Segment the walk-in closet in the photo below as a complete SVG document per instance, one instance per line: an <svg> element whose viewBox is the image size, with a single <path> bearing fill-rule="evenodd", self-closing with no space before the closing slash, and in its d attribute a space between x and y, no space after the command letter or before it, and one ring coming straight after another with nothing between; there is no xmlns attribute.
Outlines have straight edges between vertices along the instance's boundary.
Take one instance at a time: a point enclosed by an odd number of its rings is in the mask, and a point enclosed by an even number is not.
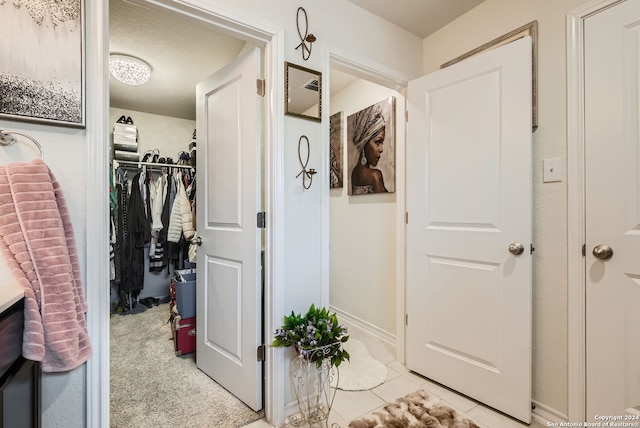
<svg viewBox="0 0 640 428"><path fill-rule="evenodd" d="M110 351L111 359L110 412L111 426L130 426L143 427L170 426L187 421L193 426L241 426L261 417L197 368L195 360L196 326L196 231L197 148L195 90L197 84L241 54L246 47L246 42L219 34L209 25L143 2L136 4L122 0L110 0L110 104L109 108L111 177L109 193L111 226L110 231ZM147 81L141 84L133 84L139 70Z"/></svg>
<svg viewBox="0 0 640 428"><path fill-rule="evenodd" d="M140 154L139 131L131 116L122 115L114 124L112 139L113 154L111 167L112 179L110 194L110 211L111 217L110 240L112 310L116 312L127 312L135 309L139 302L150 308L169 295L170 279L183 270L195 268L195 249L191 247L191 261L190 254L191 241L195 236L196 177L195 162L196 150L195 131L191 142L185 145L185 150L164 154L157 148L149 149Z"/></svg>

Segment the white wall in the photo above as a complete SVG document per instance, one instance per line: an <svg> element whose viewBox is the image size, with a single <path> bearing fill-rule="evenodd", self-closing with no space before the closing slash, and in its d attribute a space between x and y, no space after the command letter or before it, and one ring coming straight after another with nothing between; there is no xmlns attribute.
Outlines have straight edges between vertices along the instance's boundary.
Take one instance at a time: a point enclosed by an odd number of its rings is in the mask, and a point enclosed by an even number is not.
<svg viewBox="0 0 640 428"><path fill-rule="evenodd" d="M376 16L365 12L346 0L331 0L320 2L305 1L299 2L276 0L261 1L249 0L222 0L206 2L210 5L248 16L286 30L286 36L284 44L285 60L322 72L326 78L328 71L327 50L338 53L357 62L361 60L385 69L416 77L421 74L421 39L388 23ZM292 310L299 312L306 311L311 303L329 304L323 298L323 287L328 286L328 277L323 285L322 258L323 245L328 245L323 236L323 219L322 192L328 191L327 187L315 183L328 182L327 167L328 149L324 142L328 140L328 125L291 117L284 117L285 135L283 153L284 200L283 219L286 226L283 239L286 264L282 286L284 313L274 315L278 318ZM303 191L301 181L295 177L300 169L296 143L302 134L309 138L311 151L308 167L318 170L311 188ZM296 12L299 5L306 9L309 22L309 32L317 36L317 41L313 44L311 58L307 61L302 60L300 49L295 49L300 42L296 25Z"/></svg>
<svg viewBox="0 0 640 428"><path fill-rule="evenodd" d="M397 277L396 255L397 229L397 193L348 196L349 174L347 159L348 148L353 146L347 131L347 116L393 95L396 99L396 158L403 155L405 142L404 121L404 98L394 90L363 80L358 81L336 94L331 95L330 115L343 111L343 130L342 134L344 187L330 190L330 303L333 309L350 321L394 343L396 338L396 303ZM396 171L396 182L404 177L404 171Z"/></svg>
<svg viewBox="0 0 640 428"><path fill-rule="evenodd" d="M109 111L109 126L111 131L113 131L113 124L123 115L131 118L138 129L138 151L141 155L148 150L159 149L161 157L172 157L175 163L179 159L178 154L181 151L189 152L189 145L192 140L192 136L196 126L194 120L190 120L135 111L112 107Z"/></svg>
<svg viewBox="0 0 640 428"><path fill-rule="evenodd" d="M80 264L85 267L86 242L85 238L86 188L87 161L86 154L86 134L84 130L24 123L0 120L0 130L16 130L32 136L42 145L45 161L59 182L69 209L74 231ZM70 372L51 374L43 374L42 383L42 403L43 427L56 427L83 428L85 367L84 365ZM26 138L18 136L18 142L11 147L0 147L0 165L16 162L28 162L40 156L36 147ZM11 275L2 259L0 275ZM86 272L83 268L83 283L87 286ZM96 285L108 287L107 283ZM92 341L98 340L92 337Z"/></svg>
<svg viewBox="0 0 640 428"><path fill-rule="evenodd" d="M535 251L533 261L534 324L533 361L533 397L538 409L562 419L567 419L568 405L568 386L567 327L567 189L566 176L563 172L563 181L558 183L542 183L542 162L544 158L558 157L562 158L562 169L566 172L566 72L565 49L565 19L566 13L584 3L584 0L540 0L535 2L523 0L487 0L465 15L424 40L423 56L425 73L436 70L443 63L534 20L538 21L538 128L533 135L533 232Z"/></svg>

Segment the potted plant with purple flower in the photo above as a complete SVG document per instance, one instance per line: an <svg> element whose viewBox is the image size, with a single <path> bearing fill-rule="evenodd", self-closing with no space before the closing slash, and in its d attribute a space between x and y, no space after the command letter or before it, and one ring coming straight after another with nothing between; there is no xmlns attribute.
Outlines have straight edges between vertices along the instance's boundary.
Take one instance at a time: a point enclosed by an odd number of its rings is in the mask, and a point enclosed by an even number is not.
<svg viewBox="0 0 640 428"><path fill-rule="evenodd" d="M317 308L312 304L305 315L292 313L284 318L283 326L275 331L272 347L294 347L297 356L291 362L291 372L295 394L301 411L299 416L290 417L290 423L297 425L303 422L316 423L327 419L335 394L335 389L331 393L331 384L334 379L334 385L338 383L338 367L341 363L350 358L349 353L342 346L349 338L347 328L338 322L337 315L324 308Z"/></svg>
<svg viewBox="0 0 640 428"><path fill-rule="evenodd" d="M337 315L324 308L317 309L313 303L305 315L296 314L292 311L290 316L285 316L283 326L276 330L272 347L286 347L293 346L300 357L316 363L319 368L323 360L330 359L330 366L338 366L345 360L349 360L349 354L341 345L349 339L347 328L338 323Z"/></svg>

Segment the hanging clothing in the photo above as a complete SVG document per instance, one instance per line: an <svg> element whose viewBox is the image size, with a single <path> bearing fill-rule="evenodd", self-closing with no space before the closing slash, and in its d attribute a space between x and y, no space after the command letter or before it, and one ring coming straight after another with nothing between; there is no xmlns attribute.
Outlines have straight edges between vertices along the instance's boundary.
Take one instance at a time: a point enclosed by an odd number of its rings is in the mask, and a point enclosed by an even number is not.
<svg viewBox="0 0 640 428"><path fill-rule="evenodd" d="M168 196L168 175L163 171L155 180L151 181L150 185L152 229L151 233L152 235L149 248L149 271L154 272L162 271L166 265L165 248L165 239L166 233L165 226L162 221L162 212L165 201Z"/></svg>
<svg viewBox="0 0 640 428"><path fill-rule="evenodd" d="M126 178L126 174L119 175L116 183L117 205L116 209L112 210L113 223L115 228L115 236L113 266L114 269L113 280L118 285L122 284L123 270L123 261L126 260L125 247L125 243L128 238L127 232L128 194L128 183Z"/></svg>
<svg viewBox="0 0 640 428"><path fill-rule="evenodd" d="M148 184L141 179L141 173L137 173L132 180L131 192L128 202L127 225L127 238L125 241L125 258L123 261L123 275L121 287L121 292L132 292L133 297L136 297L143 288L144 284L144 246L149 243L151 236L151 230L150 219L146 216L150 211L148 199L144 199L144 195L148 195Z"/></svg>
<svg viewBox="0 0 640 428"><path fill-rule="evenodd" d="M195 230L192 221L191 205L187 196L183 180L183 176L182 173L176 173L175 178L177 193L171 212L169 223L169 229L167 239L171 242L178 243L182 235L186 240L190 240L195 235Z"/></svg>
<svg viewBox="0 0 640 428"><path fill-rule="evenodd" d="M130 309L125 304L134 303L144 286L146 262L149 272L161 272L166 268L168 273L172 269L183 269L184 260L187 260L189 243L185 241L183 227L189 237L194 235L194 214L191 208L195 198L195 176L193 171L181 170L168 164L160 169L144 165L129 183L125 172L119 167L115 187L117 199L116 209L111 211L115 232L115 241L113 245L113 284L118 287L121 301L125 310ZM177 242L171 242L167 239L171 223L170 219L174 205L178 233ZM148 261L143 258L148 247Z"/></svg>
<svg viewBox="0 0 640 428"><path fill-rule="evenodd" d="M192 221L192 225L197 232L197 223L196 214L197 210L196 205L196 180L195 176L193 176L187 189L187 194L191 205Z"/></svg>
<svg viewBox="0 0 640 428"><path fill-rule="evenodd" d="M161 173L154 182L153 186L150 186L150 194L152 195L151 202L152 231L161 231L166 225L163 224L161 219L163 206L168 193L168 182L166 173Z"/></svg>
<svg viewBox="0 0 640 428"><path fill-rule="evenodd" d="M0 218L0 248L14 276L24 290L24 308L23 356L28 359L42 362L42 369L46 372L59 372L72 370L84 363L91 356L92 351L85 320L87 309L81 278L80 266L69 212L59 184L45 163L39 159L29 163L13 163L0 168L0 210L3 214Z"/></svg>
<svg viewBox="0 0 640 428"><path fill-rule="evenodd" d="M109 248L110 272L110 281L115 280L115 254L116 236L116 232L113 213L112 209L110 219L110 225Z"/></svg>

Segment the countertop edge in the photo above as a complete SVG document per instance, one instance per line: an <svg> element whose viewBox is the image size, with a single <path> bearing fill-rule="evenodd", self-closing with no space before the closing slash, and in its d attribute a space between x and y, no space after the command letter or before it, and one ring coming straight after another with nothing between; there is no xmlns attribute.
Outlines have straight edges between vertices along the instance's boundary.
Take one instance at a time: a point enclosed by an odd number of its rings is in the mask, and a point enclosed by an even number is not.
<svg viewBox="0 0 640 428"><path fill-rule="evenodd" d="M0 284L0 313L6 310L14 304L19 301L24 297L24 292L22 288L18 285L14 283L6 283L4 284Z"/></svg>

